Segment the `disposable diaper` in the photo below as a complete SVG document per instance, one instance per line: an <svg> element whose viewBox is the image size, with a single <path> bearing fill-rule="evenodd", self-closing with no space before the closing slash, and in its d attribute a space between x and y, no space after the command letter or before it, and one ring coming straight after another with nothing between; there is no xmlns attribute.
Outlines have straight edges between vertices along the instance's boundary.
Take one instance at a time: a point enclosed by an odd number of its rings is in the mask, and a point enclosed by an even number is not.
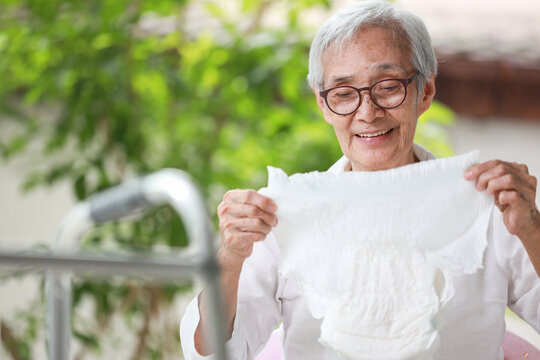
<svg viewBox="0 0 540 360"><path fill-rule="evenodd" d="M474 273L481 268L492 201L484 192L477 191L472 183L463 179L465 169L478 161L478 151L464 155L421 162L385 171L367 172L345 172L337 174L316 172L287 176L282 170L270 167L268 185L259 192L277 202L279 223L273 231L281 252L280 272L287 277L295 279L313 316L322 320L319 341L347 359L432 359L439 346L438 330L444 325L444 306L454 297L453 276Z"/></svg>

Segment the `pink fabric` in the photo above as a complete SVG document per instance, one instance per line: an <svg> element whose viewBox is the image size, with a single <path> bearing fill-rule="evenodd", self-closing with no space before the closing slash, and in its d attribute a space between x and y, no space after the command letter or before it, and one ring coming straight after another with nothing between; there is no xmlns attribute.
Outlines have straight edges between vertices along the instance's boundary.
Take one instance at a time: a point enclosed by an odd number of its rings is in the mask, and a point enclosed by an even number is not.
<svg viewBox="0 0 540 360"><path fill-rule="evenodd" d="M281 337L280 335L282 331L281 327L277 328L279 329L274 330L269 339L267 343L263 349L255 359L256 360L281 360Z"/></svg>
<svg viewBox="0 0 540 360"><path fill-rule="evenodd" d="M502 347L504 351L505 356L504 357L505 360L527 360L540 359L540 351L534 346L522 338L508 331L507 331L503 339ZM275 358L277 360L280 358Z"/></svg>
<svg viewBox="0 0 540 360"><path fill-rule="evenodd" d="M540 360L540 350L522 338L512 333L507 331L503 339L502 347L505 353L504 360ZM280 340L281 328L277 328L271 335L266 345L256 358L255 360L281 360L281 347Z"/></svg>

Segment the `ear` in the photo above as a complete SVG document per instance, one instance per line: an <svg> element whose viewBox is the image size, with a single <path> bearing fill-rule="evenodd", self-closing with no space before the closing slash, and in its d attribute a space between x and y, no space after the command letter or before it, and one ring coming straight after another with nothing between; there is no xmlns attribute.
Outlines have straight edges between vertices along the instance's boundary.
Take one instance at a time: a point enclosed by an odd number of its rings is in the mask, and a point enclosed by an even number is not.
<svg viewBox="0 0 540 360"><path fill-rule="evenodd" d="M324 99L321 97L318 88L315 86L313 86L312 89L316 97L317 103L318 106L321 111L322 112L325 119L328 123L330 123L326 118L325 114L326 112L326 108Z"/></svg>
<svg viewBox="0 0 540 360"><path fill-rule="evenodd" d="M316 97L318 107L319 107L321 111L324 111L325 106L324 101L324 99L320 96L318 88L315 86L313 86L312 89Z"/></svg>
<svg viewBox="0 0 540 360"><path fill-rule="evenodd" d="M418 111L417 117L418 116L422 115L430 106L432 102L436 92L435 79L435 75L432 75L425 85L423 90L421 94L419 94Z"/></svg>

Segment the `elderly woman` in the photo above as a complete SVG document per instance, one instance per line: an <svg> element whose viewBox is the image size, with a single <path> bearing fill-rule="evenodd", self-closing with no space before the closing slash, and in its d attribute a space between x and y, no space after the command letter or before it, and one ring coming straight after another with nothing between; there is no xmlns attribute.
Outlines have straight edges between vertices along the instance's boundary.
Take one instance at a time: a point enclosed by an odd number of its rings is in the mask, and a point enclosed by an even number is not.
<svg viewBox="0 0 540 360"><path fill-rule="evenodd" d="M430 107L435 91L436 61L426 28L418 17L390 3L382 1L358 2L337 13L320 28L312 44L309 62L309 81L325 120L333 126L344 157L327 171L338 174L347 171L370 171L391 169L434 158L429 151L413 143L417 118ZM441 336L438 359L504 359L500 347L504 331L504 313L507 305L540 332L540 214L535 205L536 179L529 174L525 165L493 160L470 167L464 175L465 179L475 182L477 190L493 195L497 206L491 215L488 232L488 242L482 270L455 280L455 292ZM228 337L227 348L232 359L251 359L261 350L274 328L282 321L283 327L283 351L287 360L339 359L337 355L319 343L320 321L312 317L297 286L278 273L280 254L274 238L269 234L278 221L275 214L277 206L271 199L251 190L232 190L227 193L218 208L222 243L218 252L225 303L225 320ZM186 359L202 359L209 355L200 321L205 315L200 304L206 302L204 290L189 306L181 326L181 338Z"/></svg>

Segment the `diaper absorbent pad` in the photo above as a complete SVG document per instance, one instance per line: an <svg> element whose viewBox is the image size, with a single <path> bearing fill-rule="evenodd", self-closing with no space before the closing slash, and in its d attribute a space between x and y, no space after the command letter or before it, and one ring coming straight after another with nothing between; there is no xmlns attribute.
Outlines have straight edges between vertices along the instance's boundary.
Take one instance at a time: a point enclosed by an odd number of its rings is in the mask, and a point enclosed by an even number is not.
<svg viewBox="0 0 540 360"><path fill-rule="evenodd" d="M473 273L482 267L492 198L474 188L474 182L465 181L463 174L469 166L478 162L478 151L464 155L421 162L385 171L329 173L313 172L288 176L281 169L269 168L268 186L259 192L277 202L279 223L273 231L282 255L279 270L283 275L296 281L314 318L322 319L319 342L332 349L345 359L432 359L440 344L438 332L444 324L444 308L454 295L453 277Z"/></svg>

